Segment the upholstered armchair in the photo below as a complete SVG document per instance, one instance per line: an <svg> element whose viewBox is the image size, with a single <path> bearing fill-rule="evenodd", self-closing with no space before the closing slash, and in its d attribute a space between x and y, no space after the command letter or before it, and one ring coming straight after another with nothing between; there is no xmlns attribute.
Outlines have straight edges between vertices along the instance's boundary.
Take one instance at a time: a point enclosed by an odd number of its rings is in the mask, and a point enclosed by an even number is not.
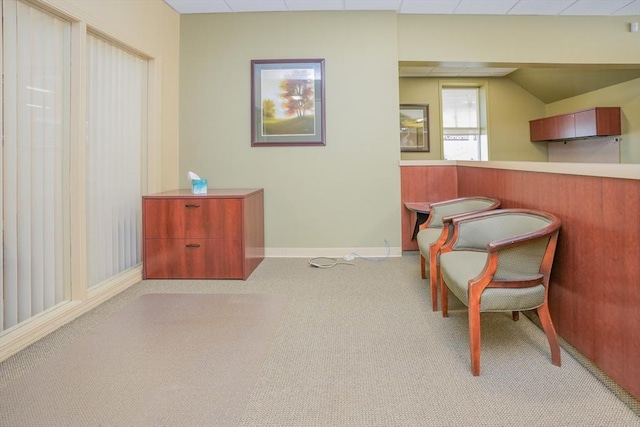
<svg viewBox="0 0 640 427"><path fill-rule="evenodd" d="M438 303L437 294L438 255L441 247L447 240L450 235L450 231L451 219L457 215L479 212L495 209L499 207L500 203L497 199L485 197L463 197L434 203L430 204L429 216L426 222L420 225L419 231L417 235L417 242L420 253L421 273L422 278L426 279L426 259L429 259L429 278L433 311L436 311Z"/></svg>
<svg viewBox="0 0 640 427"><path fill-rule="evenodd" d="M468 309L469 335L472 372L475 377L480 374L480 312L511 311L514 321L518 320L520 310L536 310L550 346L552 363L557 366L561 364L558 338L549 313L548 302L549 280L561 221L554 215L545 212L521 209L500 209L492 211L462 216L452 219L452 237L440 250L440 280L443 316L448 317L448 288Z"/></svg>

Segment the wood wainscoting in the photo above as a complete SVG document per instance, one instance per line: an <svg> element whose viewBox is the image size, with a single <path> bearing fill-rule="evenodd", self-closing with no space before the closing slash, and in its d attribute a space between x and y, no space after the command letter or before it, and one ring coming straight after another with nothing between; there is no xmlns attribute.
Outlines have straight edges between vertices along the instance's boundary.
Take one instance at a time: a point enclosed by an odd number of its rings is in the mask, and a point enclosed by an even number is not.
<svg viewBox="0 0 640 427"><path fill-rule="evenodd" d="M457 182L457 192L453 197L475 196L479 195L498 198L504 208L529 208L547 211L560 216L562 223L552 274L549 299L551 314L559 335L633 396L640 400L640 286L640 179L543 172L484 167L470 167L458 165L446 173L429 171L431 166L404 168L413 183L422 182L424 187L411 189L408 195L429 194L443 187L450 188L451 182ZM420 169L428 179L419 180Z"/></svg>
<svg viewBox="0 0 640 427"><path fill-rule="evenodd" d="M458 188L456 166L453 164L444 166L431 166L427 167L421 166L407 166L401 167L401 193L402 205L401 210L402 214L401 218L402 234L402 250L417 250L417 242L412 237L416 219L414 213L405 208L404 202L434 202L446 200L457 197Z"/></svg>

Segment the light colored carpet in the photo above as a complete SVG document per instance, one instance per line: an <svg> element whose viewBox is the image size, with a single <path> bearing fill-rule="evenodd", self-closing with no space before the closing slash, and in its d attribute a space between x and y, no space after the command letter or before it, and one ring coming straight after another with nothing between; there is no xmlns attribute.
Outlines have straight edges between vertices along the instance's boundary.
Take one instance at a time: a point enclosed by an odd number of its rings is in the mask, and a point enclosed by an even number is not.
<svg viewBox="0 0 640 427"><path fill-rule="evenodd" d="M286 298L281 296L247 295L215 295L147 294L140 297L77 339L18 381L0 391L3 425L52 426L120 425L124 426L181 425L186 421L195 425L236 425L259 372L286 304Z"/></svg>
<svg viewBox="0 0 640 427"><path fill-rule="evenodd" d="M470 373L466 311L453 300L449 319L431 311L428 283L420 279L418 256L407 253L402 257L375 263L356 258L355 266L339 265L329 270L310 267L305 259L266 259L247 281L143 281L0 365L1 408L0 425L13 425L4 408L7 386L17 389L52 358L56 358L83 336L93 334L112 316L143 295L151 293L228 294L250 294L286 297L286 307L257 374L249 381L240 377L236 380L251 383L247 397L228 400L235 414L223 420L224 411L190 395L206 393L204 385L217 382L220 371L198 369L196 377L212 374L210 379L194 378L191 370L163 373L188 385L193 377L194 385L175 390L174 398L188 403L175 415L164 400L146 396L142 410L156 413L155 420L143 420L135 425L216 426L536 426L640 426L638 415L566 351L562 350L562 367L552 366L545 334L524 316L514 323L509 314L482 314L482 376L474 377ZM30 395L31 399L53 399L48 409L52 420L70 406L95 408L97 416L86 425L134 425L116 422L110 412L118 409L101 406L100 396L80 396L73 392L82 386L59 374L60 397ZM135 396L142 393L131 378L119 379L121 393ZM26 403L12 399L10 413L16 413ZM96 382L94 371L78 376L85 381ZM187 335L181 345L170 346L178 353L186 346ZM156 367L150 366L145 375L157 376ZM191 326L185 325L184 334L190 334ZM170 382L160 381L163 387L170 387ZM232 375L243 375L237 368Z"/></svg>

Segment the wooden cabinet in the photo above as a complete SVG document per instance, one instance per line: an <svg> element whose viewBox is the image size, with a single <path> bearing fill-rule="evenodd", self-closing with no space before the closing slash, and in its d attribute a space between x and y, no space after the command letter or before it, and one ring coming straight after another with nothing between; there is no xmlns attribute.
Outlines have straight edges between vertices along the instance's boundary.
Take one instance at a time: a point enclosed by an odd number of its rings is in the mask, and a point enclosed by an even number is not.
<svg viewBox="0 0 640 427"><path fill-rule="evenodd" d="M554 135L557 131L555 128L556 122L550 118L536 119L530 121L530 139L532 142L539 141L543 141L550 135Z"/></svg>
<svg viewBox="0 0 640 427"><path fill-rule="evenodd" d="M143 275L145 279L247 279L264 258L264 202L262 189L250 189L230 190L210 189L206 195L193 195L190 190L178 190L143 196Z"/></svg>
<svg viewBox="0 0 640 427"><path fill-rule="evenodd" d="M532 142L562 140L602 136L621 135L620 107L597 107L589 109L571 113L532 120L530 122L530 139Z"/></svg>
<svg viewBox="0 0 640 427"><path fill-rule="evenodd" d="M571 114L557 116L557 134L555 139L568 139L576 137L575 122L575 116L572 112Z"/></svg>

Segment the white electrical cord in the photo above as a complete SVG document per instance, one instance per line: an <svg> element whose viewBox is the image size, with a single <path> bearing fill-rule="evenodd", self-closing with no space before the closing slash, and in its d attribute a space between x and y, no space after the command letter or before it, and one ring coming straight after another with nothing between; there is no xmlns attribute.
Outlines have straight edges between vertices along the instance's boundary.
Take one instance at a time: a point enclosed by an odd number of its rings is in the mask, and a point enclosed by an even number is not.
<svg viewBox="0 0 640 427"><path fill-rule="evenodd" d="M354 265L356 264L340 261L336 258L320 257L309 259L308 263L312 266L320 268L331 268L339 264L350 265Z"/></svg>
<svg viewBox="0 0 640 427"><path fill-rule="evenodd" d="M309 260L308 263L312 266L319 268L330 268L334 267L339 264L348 265L356 265L353 263L341 261L339 258L320 257L316 257ZM347 261L351 261L356 258L359 258L367 261L374 262L379 262L384 261L389 258L390 254L390 246L389 242L385 238L385 244L387 248L387 254L382 258L372 258L360 255L356 253L351 253L342 258L343 260Z"/></svg>

